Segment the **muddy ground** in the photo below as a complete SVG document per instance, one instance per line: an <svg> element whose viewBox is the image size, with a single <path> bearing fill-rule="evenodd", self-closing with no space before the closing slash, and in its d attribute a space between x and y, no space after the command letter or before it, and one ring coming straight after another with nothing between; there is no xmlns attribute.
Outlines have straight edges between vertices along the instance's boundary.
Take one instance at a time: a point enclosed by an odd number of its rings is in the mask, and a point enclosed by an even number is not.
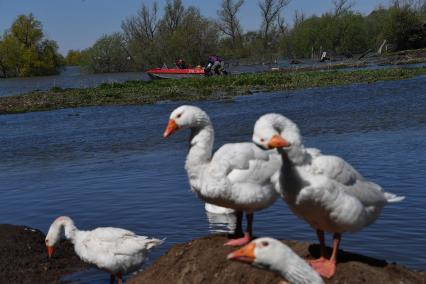
<svg viewBox="0 0 426 284"><path fill-rule="evenodd" d="M70 273L88 268L88 265L83 263L75 254L72 244L67 241L61 241L52 259L48 258L44 241L45 236L41 231L21 226L9 225L0 225L0 283L24 283L41 284L60 283L60 278L65 275Z"/></svg>
<svg viewBox="0 0 426 284"><path fill-rule="evenodd" d="M279 283L283 279L271 272L258 269L246 264L228 261L225 256L235 248L222 246L227 238L221 235L214 235L205 237L182 244L175 245L165 254L144 270L128 280L128 284L147 283L159 284L166 283L188 284L195 283L242 283L246 284L269 283ZM21 226L7 225L0 225L0 283L59 283L62 276L89 268L87 264L82 263L75 254L71 243L67 241L62 241L53 258L48 259L44 242L44 234L40 231ZM411 270L396 264L389 264L383 260L379 260L356 254L340 251L336 275L325 283L384 283L395 284L426 283L426 273ZM319 255L319 246L293 241L284 241L303 258L313 258Z"/></svg>
<svg viewBox="0 0 426 284"><path fill-rule="evenodd" d="M128 280L127 284L151 283L156 284L175 283L180 284L203 283L242 283L246 284L269 283L279 283L283 279L271 272L255 268L243 263L228 261L225 256L234 249L229 247L224 247L223 243L228 239L224 236L208 236L183 244L175 245L164 255L143 271ZM413 271L396 264L389 264L385 261L346 252L340 250L336 276L324 282L329 283L370 283L397 284L426 283L426 273ZM319 256L319 246L293 241L283 241L301 256L305 258L315 258Z"/></svg>

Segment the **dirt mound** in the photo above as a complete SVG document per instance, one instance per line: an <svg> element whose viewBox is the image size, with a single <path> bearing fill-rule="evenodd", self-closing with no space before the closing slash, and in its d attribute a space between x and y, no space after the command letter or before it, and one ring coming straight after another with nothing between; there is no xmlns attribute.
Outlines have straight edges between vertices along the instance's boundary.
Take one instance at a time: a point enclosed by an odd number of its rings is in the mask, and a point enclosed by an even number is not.
<svg viewBox="0 0 426 284"><path fill-rule="evenodd" d="M11 225L0 225L0 283L59 283L59 279L66 274L88 268L88 265L83 263L75 254L72 244L67 241L61 241L52 259L48 259L47 253L44 241L45 236L41 231L32 229L27 227Z"/></svg>
<svg viewBox="0 0 426 284"><path fill-rule="evenodd" d="M161 284L166 283L186 284L195 283L242 283L246 284L265 283L279 283L283 279L269 271L261 270L242 263L228 261L225 256L235 249L222 246L227 239L224 235L209 236L172 247L168 252L143 271L137 274L127 282L128 284L147 283ZM389 264L384 261L346 252L340 251L336 275L325 283L384 283L393 284L426 283L426 275L422 272L412 271L395 264ZM283 241L288 245L300 256L306 258L315 258L319 256L319 246L293 241Z"/></svg>

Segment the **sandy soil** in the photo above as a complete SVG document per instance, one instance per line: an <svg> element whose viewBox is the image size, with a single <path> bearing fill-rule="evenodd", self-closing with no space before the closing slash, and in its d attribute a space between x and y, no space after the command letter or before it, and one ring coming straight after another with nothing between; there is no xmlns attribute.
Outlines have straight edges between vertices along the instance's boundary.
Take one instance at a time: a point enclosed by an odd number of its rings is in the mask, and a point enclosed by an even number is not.
<svg viewBox="0 0 426 284"><path fill-rule="evenodd" d="M226 260L226 255L234 249L222 245L227 239L223 236L216 235L204 237L184 244L175 245L163 256L156 261L152 265L128 280L127 284L148 283L160 284L165 283L189 284L194 283L246 283L254 284L261 283L278 283L283 280L273 273L268 271L258 269L246 264ZM416 272L395 264L389 264L382 260L375 259L360 255L340 251L336 275L325 283L382 283L397 284L426 283L426 276L424 272ZM313 258L319 255L319 245L311 245L294 241L283 241L287 244L301 256L305 258Z"/></svg>
<svg viewBox="0 0 426 284"><path fill-rule="evenodd" d="M54 283L59 283L62 276L70 273L88 268L88 265L83 263L75 254L72 244L67 241L62 241L56 250L55 255L49 260L44 242L45 235L40 231L21 226L9 225L0 225L0 283L30 283L34 284L41 283L45 284Z"/></svg>

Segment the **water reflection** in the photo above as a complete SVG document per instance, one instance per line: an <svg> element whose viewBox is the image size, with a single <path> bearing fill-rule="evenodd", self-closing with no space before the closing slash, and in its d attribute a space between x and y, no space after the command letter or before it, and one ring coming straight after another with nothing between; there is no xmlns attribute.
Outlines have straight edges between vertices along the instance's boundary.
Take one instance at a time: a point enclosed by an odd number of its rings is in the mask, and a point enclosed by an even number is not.
<svg viewBox="0 0 426 284"><path fill-rule="evenodd" d="M206 211L207 218L209 223L209 232L212 233L233 233L235 229L236 223L236 217L234 213L223 214L213 213Z"/></svg>

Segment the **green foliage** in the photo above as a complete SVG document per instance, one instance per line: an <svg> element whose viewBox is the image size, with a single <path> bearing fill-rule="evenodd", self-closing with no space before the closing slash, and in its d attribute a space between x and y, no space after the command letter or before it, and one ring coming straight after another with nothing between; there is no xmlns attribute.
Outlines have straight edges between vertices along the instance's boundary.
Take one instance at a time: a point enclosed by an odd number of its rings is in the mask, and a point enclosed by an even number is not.
<svg viewBox="0 0 426 284"><path fill-rule="evenodd" d="M33 14L18 16L12 25L9 31L6 31L4 35L0 40L0 77L32 76L57 74L63 62L62 58L58 53L58 47L55 41L43 39L43 33L41 23L35 19Z"/></svg>
<svg viewBox="0 0 426 284"><path fill-rule="evenodd" d="M382 43L385 39L385 35L384 33L387 23L388 14L388 10L383 8L378 8L370 13L365 19L365 25L367 36L367 43L369 48L378 48Z"/></svg>
<svg viewBox="0 0 426 284"><path fill-rule="evenodd" d="M206 59L208 55L217 51L217 43L219 39L216 25L211 21L202 16L197 8L193 7L184 8L179 0L168 1L163 18L157 19L155 6L151 9L143 5L136 16L127 19L123 22L122 26L125 36L127 49L134 60L135 65L137 69L142 70L151 67L156 67L161 66L165 63L170 66L174 66L175 58L179 57L184 59L188 65L197 65L201 63Z"/></svg>
<svg viewBox="0 0 426 284"><path fill-rule="evenodd" d="M385 38L389 40L389 42L393 44L395 50L413 49L425 47L425 35L422 29L422 24L424 20L422 22L421 16L410 6L407 5L401 8L399 7L393 7L389 9L387 17L385 23L385 27L383 32Z"/></svg>
<svg viewBox="0 0 426 284"><path fill-rule="evenodd" d="M81 61L82 54L81 51L77 50L69 50L65 58L65 62L67 66L76 66L80 65Z"/></svg>
<svg viewBox="0 0 426 284"><path fill-rule="evenodd" d="M305 20L295 27L291 34L290 38L293 55L296 57L311 57L312 53L316 56L320 56L321 51L326 51L338 54L350 55L356 53L361 53L367 49L367 33L365 27L364 19L362 15L351 12L347 12L337 16L330 13L325 14L320 17L312 17Z"/></svg>
<svg viewBox="0 0 426 284"><path fill-rule="evenodd" d="M27 15L29 16L24 15L20 15L15 21L12 25L11 30L11 34L16 38L23 44L25 48L29 48L35 45L40 42L43 37L42 27L40 22L34 18L32 14Z"/></svg>
<svg viewBox="0 0 426 284"><path fill-rule="evenodd" d="M363 16L360 14L347 10L341 13L326 13L319 17L314 16L303 20L295 26L290 35L291 47L291 55L298 57L304 57L319 56L321 51L327 51L334 54L347 55L361 53L369 49L377 50L385 39L391 44L391 50L400 50L426 47L425 36L425 31L422 30L422 23L426 20L425 5L418 8L408 5L402 6L394 6L387 8L379 7L367 16Z"/></svg>
<svg viewBox="0 0 426 284"><path fill-rule="evenodd" d="M126 71L130 69L132 64L132 58L127 53L124 40L123 35L119 33L115 33L111 35L105 35L98 39L92 47L82 52L81 63L82 67L89 72L97 73L118 72Z"/></svg>

